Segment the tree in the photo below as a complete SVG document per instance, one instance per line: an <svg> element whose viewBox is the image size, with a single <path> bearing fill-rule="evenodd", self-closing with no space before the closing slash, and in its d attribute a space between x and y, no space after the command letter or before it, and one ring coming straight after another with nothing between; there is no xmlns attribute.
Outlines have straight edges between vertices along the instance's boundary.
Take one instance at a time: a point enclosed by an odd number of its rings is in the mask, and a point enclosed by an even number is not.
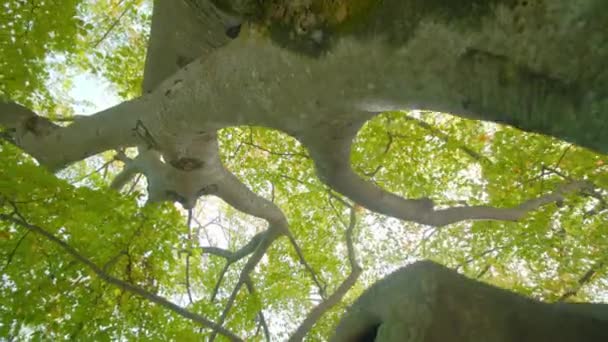
<svg viewBox="0 0 608 342"><path fill-rule="evenodd" d="M382 147L376 157L382 167L394 141L408 135L425 137L425 145L445 145L474 160L488 180L504 181L505 170L474 148L453 138L458 131L480 129L482 124L442 117L431 125L425 115L406 114L400 110L417 109L448 112L464 118L505 123L527 131L549 135L601 152L608 152L605 121L608 60L607 6L601 0L537 2L519 1L464 1L457 5L434 1L252 1L156 0L154 6L142 85L143 95L64 126L54 122L15 102L0 103L0 124L8 129L2 135L53 172L104 151L117 150L113 158L125 164L110 186L120 190L138 174L146 175L148 202L177 201L191 211L200 196L215 195L239 212L266 220L267 229L257 231L237 249L194 248L190 232L186 240L162 230L178 221L170 206L149 206L137 212L136 195L124 199L108 190L91 193L59 181L28 164L13 148L3 146L4 159L15 161L3 170L7 180L2 195L4 225L40 234L55 245L52 256L62 249L107 283L119 286L118 301L147 308L137 319L150 315L157 321L171 315L130 299L131 294L139 295L220 334L236 339L235 331L251 332L251 313L264 326L256 274L265 273L264 283L272 282L272 272L266 265L276 266L282 255L292 253L307 275L298 288L301 293L314 292L322 301L303 324L305 334L324 311L339 303L361 272L353 244L353 232L362 209L429 227L459 226L464 234L482 229L471 220L516 221L540 209L545 226L565 221L559 207L545 205L569 203L580 219L585 208L587 226L594 227L594 236L602 236L600 226L605 221L604 158L590 152L536 136L527 139L551 151L539 166L524 165L518 172L539 171L552 189L534 189L502 203L496 195L498 183L473 187L468 204L434 202L436 195L416 188L417 177L410 180L404 197L388 190L397 179L375 180L380 168L365 173L353 168L353 163L371 156L352 147L354 139L368 120L368 144ZM237 174L238 162L222 159L219 145L230 151L234 141L274 154L281 154L254 142L254 138L282 147L272 136L257 129L237 128L218 139L220 129L245 125L271 128L291 135L287 154L313 166L323 185L317 183L305 166L295 167L295 175L282 175L296 182L278 191L296 191L298 186L320 189L330 197L338 218L326 220L274 198L275 181L270 189L257 181L247 187ZM337 225L345 213L343 251L347 262L319 272L306 256L315 247L300 247L301 241L329 243L323 236L303 237L303 220ZM189 262L198 252L226 259L217 287L191 294ZM188 310L167 300L180 282L168 274L179 272L171 253L184 254ZM86 257L83 251L98 251L107 243L90 238L108 224L119 248ZM92 303L107 298L103 283L93 282L78 268L71 277L100 293ZM242 266L227 295L219 293L223 275L234 262ZM519 133L506 128L496 135L506 143L492 144L492 154L500 155ZM580 257L597 273L603 268L602 244L596 240L592 258ZM564 173L562 160L567 152L576 155L570 160L594 167ZM197 298L203 292L222 297L223 307L221 313ZM71 200L69 208L54 195L51 202L41 204L51 188ZM175 323L173 333L194 334L197 330ZM518 242L511 239L488 250L511 248ZM145 244L156 244L162 252L151 257ZM123 96L134 94L136 87L124 82ZM23 102L25 90L5 97ZM75 333L85 329L83 321L73 320ZM120 79L116 69L106 69L110 79ZM374 128L372 118L384 112L380 125ZM319 192L306 199L311 207L318 201ZM236 301L246 311L231 315ZM482 146L492 132L477 135ZM139 326L140 331L162 334L150 327ZM87 227L75 231L70 227L85 222ZM568 199L584 195L590 202ZM442 196L449 197L451 189L440 189ZM237 330L222 329L226 322ZM37 326L40 318L24 325ZM65 260L52 267L67 267ZM137 146L137 154L124 150ZM422 180L437 178L426 173ZM84 217L74 216L77 207ZM245 298L244 286L252 295ZM443 133L442 126L455 134ZM362 131L357 139L367 139Z"/></svg>

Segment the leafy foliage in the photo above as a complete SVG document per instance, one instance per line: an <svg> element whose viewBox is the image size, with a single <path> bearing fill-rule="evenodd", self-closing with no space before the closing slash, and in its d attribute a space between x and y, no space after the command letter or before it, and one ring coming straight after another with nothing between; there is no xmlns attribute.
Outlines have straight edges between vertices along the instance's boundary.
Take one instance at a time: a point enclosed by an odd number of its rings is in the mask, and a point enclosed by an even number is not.
<svg viewBox="0 0 608 342"><path fill-rule="evenodd" d="M465 222L441 228L424 227L367 212L324 186L317 178L311 160L298 141L281 133L258 127L232 127L219 132L223 163L254 191L277 204L288 218L291 231L310 267L315 271L323 287L319 289L301 263L293 246L284 237L273 244L252 276L252 290L242 289L225 325L250 340L262 340L261 316L265 319L274 339L284 340L322 296L333 293L350 272L344 236L351 206L356 210L355 247L365 272L340 305L327 312L308 335L311 341L326 339L345 306L371 283L396 268L419 258L430 258L488 282L552 302L559 299L605 300L608 235L608 157L552 139L496 125L427 112L390 112L369 120L357 137L350 160L358 173L380 186L405 197L430 197L441 206L472 204L512 206L552 190L564 182L583 179L593 184L593 190L572 196L561 204L546 206L528 215L522 222ZM215 247L235 252L265 228L265 223L245 215L214 199L204 199L195 211L189 228L183 214L171 205L143 205L142 184L134 181L122 195L106 188L112 175L118 172L111 152L91 159L55 176L41 169L29 157L7 144L0 146L0 213L45 229L111 275L214 320L218 318L246 260L228 261L209 252ZM105 281L55 243L11 221L0 220L0 263L2 278L0 289L0 335L27 339L138 340L201 340L207 332L173 312ZM68 1L8 2L0 18L0 29L10 33L0 38L0 95L45 107L52 107L46 83L51 69L63 78L73 72L52 61L59 56L84 71L96 73L110 80L123 99L139 95L150 9L148 2L107 0L94 2Z"/></svg>
<svg viewBox="0 0 608 342"><path fill-rule="evenodd" d="M143 75L145 56L149 34L149 25L151 14L151 1L137 0L124 1L110 0L92 2L87 12L89 21L97 23L88 33L86 44L90 47L82 51L74 61L81 67L101 76L110 81L121 98L126 99L135 97L141 94L141 87Z"/></svg>
<svg viewBox="0 0 608 342"><path fill-rule="evenodd" d="M70 245L106 271L152 292L170 292L177 284L170 272L176 265L176 248L180 232L185 230L183 221L172 206L147 206L139 209L135 196L122 196L114 192L72 186L41 169L12 147L3 144L0 154L3 161L0 171L1 179L0 184L3 214L14 213L30 224L38 225ZM64 336L88 336L105 339L129 336L132 325L146 328L150 322L166 319L164 311L147 309L151 304L106 284L91 274L90 270L71 258L55 244L21 227L3 222L1 248L3 252L2 321L2 336L14 336L24 329L30 331L32 339L36 336L59 340ZM153 332L159 335L163 329Z"/></svg>
<svg viewBox="0 0 608 342"><path fill-rule="evenodd" d="M80 38L92 27L91 23L87 23L78 16L78 9L81 0L68 0L59 2L53 1L13 1L3 2L0 14L0 29L3 33L0 37L0 98L4 97L30 104L49 98L49 93L44 84L49 75L48 60L49 53L75 53L80 47Z"/></svg>

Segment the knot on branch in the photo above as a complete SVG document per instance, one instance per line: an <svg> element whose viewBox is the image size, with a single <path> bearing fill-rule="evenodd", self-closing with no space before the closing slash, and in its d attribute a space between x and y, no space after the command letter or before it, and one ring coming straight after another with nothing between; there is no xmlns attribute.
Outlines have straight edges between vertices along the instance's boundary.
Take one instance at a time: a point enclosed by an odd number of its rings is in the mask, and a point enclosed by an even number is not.
<svg viewBox="0 0 608 342"><path fill-rule="evenodd" d="M187 158L183 157L185 158L181 158L169 161L169 162L174 168L185 171L191 171L202 168L204 166L204 162L201 160L194 158Z"/></svg>
<svg viewBox="0 0 608 342"><path fill-rule="evenodd" d="M133 129L134 134L140 138L146 145L147 149L154 149L158 150L159 149L159 145L152 135L150 133L146 126L145 126L141 120L137 120L136 125Z"/></svg>
<svg viewBox="0 0 608 342"><path fill-rule="evenodd" d="M31 133L37 137L43 137L48 135L60 127L52 122L48 119L37 115L33 115L26 119L23 124L24 131Z"/></svg>

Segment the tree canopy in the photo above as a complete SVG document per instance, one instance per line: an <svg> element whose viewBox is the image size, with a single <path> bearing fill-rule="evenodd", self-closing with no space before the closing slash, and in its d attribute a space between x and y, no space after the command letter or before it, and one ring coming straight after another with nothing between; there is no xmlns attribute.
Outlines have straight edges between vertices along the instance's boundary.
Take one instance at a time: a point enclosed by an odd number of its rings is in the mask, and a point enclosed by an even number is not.
<svg viewBox="0 0 608 342"><path fill-rule="evenodd" d="M453 35L420 19L428 15L447 25L466 24L493 35L484 20L495 12L509 17L508 9L472 6L467 14L446 5L442 12L423 5L400 35L389 35L390 49L364 39L370 50L352 56L345 52L359 49L327 35L367 35L359 27L368 13L389 20L388 8L375 9L373 1L335 2L337 7L313 7L324 19L309 25L297 7L282 8L283 1L266 1L261 15L245 1L228 1L211 15L208 11L217 1L185 0L169 10L170 1L154 1L139 0L7 1L0 20L0 88L0 216L0 336L20 340L198 340L208 337L253 340L327 340L346 308L363 290L395 269L419 259L431 259L473 278L544 301L606 301L608 290L608 156L604 132L606 113L605 70L594 79L592 73L607 65L593 65L587 73L579 70L585 59L559 69L540 52L535 66L523 48L500 55L469 49L460 64L446 66L444 85L431 56L409 84L421 107L404 106L399 94L405 88L389 73L412 71L398 64L399 44L428 53L418 39L426 34L436 47ZM69 96L75 74L90 73L111 83L111 91L125 102L88 118L73 111L77 100ZM601 1L580 1L578 13L593 31L607 15L592 11ZM325 87L353 85L340 96L308 89L326 72ZM208 19L209 35L189 30L189 11ZM594 42L604 49L586 57L595 62L608 53L608 32L602 27ZM554 19L543 5L519 11L522 18ZM440 96L459 81L468 103ZM496 76L505 84L498 97L485 79ZM184 19L174 24L183 35L170 36L169 14ZM565 124L575 110L587 111L572 128ZM450 107L458 101L459 116L436 112ZM289 86L289 65L303 88ZM369 76L352 73L360 67L381 76ZM459 68L478 80L465 79L453 71ZM131 112L155 110L156 119ZM361 98L363 107L344 106ZM418 62L426 56L411 55L408 62ZM191 42L199 36L207 39L199 46ZM557 81L539 71L556 72ZM522 36L533 30L523 22ZM581 36L573 30L563 41ZM551 40L546 55L556 51ZM455 42L444 50L463 48ZM350 108L352 113L327 114ZM210 105L193 113L201 102ZM507 122L509 126L478 119ZM521 60L506 60L511 53Z"/></svg>

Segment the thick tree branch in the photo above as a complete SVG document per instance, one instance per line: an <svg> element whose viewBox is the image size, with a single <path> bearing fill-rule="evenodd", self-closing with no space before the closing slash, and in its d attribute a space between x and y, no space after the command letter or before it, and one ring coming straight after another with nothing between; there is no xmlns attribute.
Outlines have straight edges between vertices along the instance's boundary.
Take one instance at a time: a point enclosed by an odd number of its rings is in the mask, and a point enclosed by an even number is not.
<svg viewBox="0 0 608 342"><path fill-rule="evenodd" d="M266 220L271 226L284 232L287 226L287 221L281 209L274 203L254 193L229 171L224 169L221 178L217 183L218 187L216 195L234 208L244 213Z"/></svg>
<svg viewBox="0 0 608 342"><path fill-rule="evenodd" d="M320 178L330 187L348 197L357 203L375 212L412 222L439 227L466 220L488 220L517 221L528 213L545 205L563 200L565 194L588 190L591 186L586 182L572 182L562 185L552 192L524 202L512 208L499 208L488 206L465 206L442 209L436 209L432 200L428 199L406 199L385 190L364 179L353 171L350 164L350 145L352 141L350 137L351 133L347 132L343 135L331 141L323 140L317 140L309 144L309 150L316 164L316 168Z"/></svg>
<svg viewBox="0 0 608 342"><path fill-rule="evenodd" d="M282 235L286 235L294 248L298 257L299 261L310 274L314 282L318 288L320 296L325 297L325 287L316 273L306 260L295 238L289 229L288 223L282 211L277 205L254 193L250 190L230 172L226 171L222 181L217 184L219 185L217 195L235 208L245 213L264 219L268 222L270 227L277 229Z"/></svg>
<svg viewBox="0 0 608 342"><path fill-rule="evenodd" d="M65 127L46 124L42 128L40 124L50 121L17 104L11 103L0 103L0 124L16 130L16 139L18 146L34 157L42 164L53 170L63 167L68 164L107 150L130 146L134 146L138 141L137 136L132 132L136 126L137 116L145 110L141 101L128 101L91 116L85 117Z"/></svg>
<svg viewBox="0 0 608 342"><path fill-rule="evenodd" d="M208 1L196 1L199 6L195 11L185 0L154 0L150 38L148 47L142 88L145 93L153 91L161 82L181 68L197 58L206 58L212 51L226 44L229 40L225 33L226 22L227 18L219 13L213 4Z"/></svg>
<svg viewBox="0 0 608 342"><path fill-rule="evenodd" d="M369 23L352 35L336 36L331 45L331 51L316 59L280 47L247 30L231 43L215 49L226 42L224 17L209 3L203 2L199 12L194 12L181 1L156 0L154 9L152 35L146 66L144 87L149 94L140 99L120 105L56 130L45 138L27 136L20 146L53 169L110 148L133 145L137 142L130 132L141 119L164 150L176 149L177 139L227 126L246 124L274 127L298 137L313 135L318 128L333 123L349 124L361 120L361 112L368 112L368 117L380 111L394 109L423 108L509 123L525 129L555 135L599 150L608 151L605 132L608 128L602 115L606 110L605 74L608 51L597 47L608 42L608 37L594 28L604 22L603 11L588 11L581 25L571 25L571 15L561 0L543 15L518 7L489 4L447 19L439 14L448 10L431 5L410 22L410 32L401 26L411 4L397 0L383 1L377 11L369 12ZM561 56L565 45L577 51L566 63L555 56ZM555 27L555 31L545 32L537 27ZM594 45L585 38L591 35L596 37Z"/></svg>

